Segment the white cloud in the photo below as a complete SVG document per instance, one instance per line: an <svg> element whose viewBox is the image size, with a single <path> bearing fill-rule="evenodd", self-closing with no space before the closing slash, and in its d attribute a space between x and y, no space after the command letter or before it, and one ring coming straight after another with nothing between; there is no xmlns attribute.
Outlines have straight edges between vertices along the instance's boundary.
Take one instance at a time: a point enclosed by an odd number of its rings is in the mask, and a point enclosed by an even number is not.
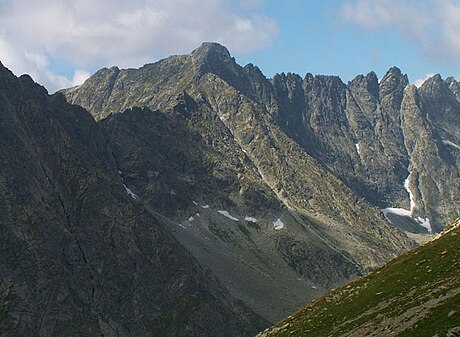
<svg viewBox="0 0 460 337"><path fill-rule="evenodd" d="M25 49L21 50L14 45L10 43L4 37L0 36L0 61L17 75L20 75L26 73L33 77L35 81L46 86L50 91L54 91L60 88L71 86L71 82L64 76L56 74L49 70L48 56L42 52L30 49Z"/></svg>
<svg viewBox="0 0 460 337"><path fill-rule="evenodd" d="M460 59L460 2L456 0L429 0L425 1L411 0L349 0L341 7L341 17L347 21L370 30L375 30L384 27L395 27L400 34L409 42L418 44L424 57L439 63L447 62L458 63Z"/></svg>
<svg viewBox="0 0 460 337"><path fill-rule="evenodd" d="M425 75L425 78L421 79L416 79L413 84L418 88L420 88L426 80L434 76L435 75L437 75L434 73L429 73Z"/></svg>
<svg viewBox="0 0 460 337"><path fill-rule="evenodd" d="M432 19L424 6L420 5L420 1L414 1L402 0L397 1L391 0L356 0L346 2L342 8L342 15L347 20L363 26L368 29L375 29L386 26L395 25L404 35L411 36L424 32L425 28L430 24Z"/></svg>
<svg viewBox="0 0 460 337"><path fill-rule="evenodd" d="M277 34L277 25L272 19L257 13L257 6L243 6L224 0L158 0L154 1L138 0L75 0L71 1L53 0L3 0L0 17L0 60L16 73L28 72L39 82L43 83L51 90L56 90L64 84L69 85L76 79L82 79L82 73L76 74L73 79L67 79L50 71L50 63L56 60L72 65L76 69L89 69L117 64L122 67L136 67L166 55L190 52L204 41L216 41L225 45L234 53L244 53L267 47Z"/></svg>
<svg viewBox="0 0 460 337"><path fill-rule="evenodd" d="M92 75L86 71L79 69L77 69L74 73L74 75L72 81L72 86L77 86L82 84Z"/></svg>

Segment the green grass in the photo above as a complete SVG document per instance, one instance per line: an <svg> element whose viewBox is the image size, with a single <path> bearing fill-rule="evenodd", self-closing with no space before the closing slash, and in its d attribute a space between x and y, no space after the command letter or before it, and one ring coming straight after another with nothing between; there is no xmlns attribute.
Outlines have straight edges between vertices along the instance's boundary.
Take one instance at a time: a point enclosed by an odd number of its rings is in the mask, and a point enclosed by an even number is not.
<svg viewBox="0 0 460 337"><path fill-rule="evenodd" d="M445 302L442 306L436 308L436 310L431 310L428 317L418 322L417 325L403 332L400 336L403 337L416 337L435 336L437 333L440 336L445 336L450 328L460 325L460 294L459 294ZM455 311L458 313L449 317L450 311Z"/></svg>
<svg viewBox="0 0 460 337"><path fill-rule="evenodd" d="M412 314L413 308L421 309L447 293L460 290L460 228L456 228L442 237L427 244L392 261L377 271L337 289L302 309L287 319L279 323L267 336L326 336L347 335L369 323L375 330L392 322L397 336L431 336L437 333L445 334L448 329L460 324L460 316L455 315L449 318L448 315L452 310L460 312L460 295L453 296L424 311L424 315ZM412 317L415 323L408 323Z"/></svg>

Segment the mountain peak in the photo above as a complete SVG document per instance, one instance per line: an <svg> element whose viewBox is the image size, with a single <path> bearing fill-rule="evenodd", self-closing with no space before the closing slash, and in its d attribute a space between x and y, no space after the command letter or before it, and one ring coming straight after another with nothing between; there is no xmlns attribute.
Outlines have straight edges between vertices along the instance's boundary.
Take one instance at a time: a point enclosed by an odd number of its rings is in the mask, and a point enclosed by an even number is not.
<svg viewBox="0 0 460 337"><path fill-rule="evenodd" d="M385 95L395 90L399 87L405 87L409 83L408 78L406 74L403 75L399 68L394 66L389 69L380 82L380 86L381 94Z"/></svg>
<svg viewBox="0 0 460 337"><path fill-rule="evenodd" d="M434 75L427 79L424 83L429 84L434 84L441 85L441 84L443 81L441 76L439 75L441 74L434 74Z"/></svg>
<svg viewBox="0 0 460 337"><path fill-rule="evenodd" d="M191 55L198 76L202 76L208 73L214 74L220 77L239 90L246 92L250 91L248 81L245 75L245 72L241 66L237 64L235 60L231 55L227 48L218 43L212 42L205 42L198 48L193 51Z"/></svg>
<svg viewBox="0 0 460 337"><path fill-rule="evenodd" d="M215 42L203 42L200 47L196 48L192 53L193 54L197 53L210 52L217 52L224 53L228 55L230 55L230 54L227 48L219 43Z"/></svg>
<svg viewBox="0 0 460 337"><path fill-rule="evenodd" d="M10 78L14 76L14 75L0 60L0 76L6 76Z"/></svg>
<svg viewBox="0 0 460 337"><path fill-rule="evenodd" d="M446 84L443 80L441 76L438 74L436 74L431 77L424 81L424 82L420 88L420 90L426 93L430 93L432 94L436 93L438 94L442 92L446 92L450 89L448 89Z"/></svg>
<svg viewBox="0 0 460 337"><path fill-rule="evenodd" d="M230 53L227 48L220 44L215 42L204 42L201 46L194 50L191 54L194 59L198 61L208 62L218 60L227 62L232 60Z"/></svg>
<svg viewBox="0 0 460 337"><path fill-rule="evenodd" d="M219 75L223 75L220 73L225 72L230 68L235 68L236 64L235 59L231 57L230 53L227 48L217 43L213 42L205 42L198 48L192 51L191 56L197 69L199 74L203 75L207 73L213 73Z"/></svg>
<svg viewBox="0 0 460 337"><path fill-rule="evenodd" d="M370 93L373 97L378 99L379 95L379 85L377 75L372 71L365 75L367 76L361 75L356 76L353 80L349 82L349 87L352 88L361 88L365 90Z"/></svg>
<svg viewBox="0 0 460 337"><path fill-rule="evenodd" d="M384 76L381 81L382 82L391 78L398 77L403 77L401 70L398 67L394 66L388 70Z"/></svg>

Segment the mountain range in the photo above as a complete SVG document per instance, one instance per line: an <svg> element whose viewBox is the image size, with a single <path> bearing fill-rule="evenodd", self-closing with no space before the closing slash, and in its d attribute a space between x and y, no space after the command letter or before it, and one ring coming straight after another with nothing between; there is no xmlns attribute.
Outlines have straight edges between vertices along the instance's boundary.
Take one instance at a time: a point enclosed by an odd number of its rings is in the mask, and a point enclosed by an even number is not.
<svg viewBox="0 0 460 337"><path fill-rule="evenodd" d="M0 299L0 316L8 335L27 336L34 330L37 336L83 335L126 336L252 336L328 290L375 269L391 259L417 246L416 240L441 230L459 214L460 110L460 84L452 78L433 77L416 89L397 68L391 68L380 81L373 72L344 84L338 77L288 74L279 74L268 80L255 65L239 66L225 47L215 43L205 43L188 55L173 56L137 69L103 68L80 86L51 95L25 75L18 78L1 66L0 76L0 149L3 166L0 172L1 228L0 281L3 290Z"/></svg>
<svg viewBox="0 0 460 337"><path fill-rule="evenodd" d="M65 91L68 101L86 108L98 121L109 114L120 112L133 107L147 107L152 110L169 111L175 107L184 93L190 98L189 103L200 109L203 104L214 110L238 143L250 156L254 138L261 132L269 136L269 123L321 166L340 180L357 195L381 209L398 208L409 210L415 219L421 218L431 225L434 231L440 231L445 224L453 220L459 211L459 176L458 172L460 133L458 113L460 109L460 85L452 76L443 81L439 75L432 76L419 88L409 84L408 79L398 68L391 68L379 82L375 72L358 76L346 85L336 76L314 76L308 73L303 79L295 74L280 74L269 80L253 65L239 66L224 47L211 43L206 43L189 55L174 56L138 69L120 70L116 67L99 71L81 86ZM256 131L248 122L244 131L233 118L245 112L266 127ZM230 98L241 99L235 102Z"/></svg>

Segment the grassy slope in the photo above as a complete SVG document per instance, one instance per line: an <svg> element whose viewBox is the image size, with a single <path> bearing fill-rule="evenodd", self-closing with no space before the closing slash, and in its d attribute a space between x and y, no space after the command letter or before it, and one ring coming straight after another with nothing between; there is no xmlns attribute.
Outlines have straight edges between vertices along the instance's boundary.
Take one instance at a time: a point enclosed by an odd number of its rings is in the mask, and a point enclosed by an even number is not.
<svg viewBox="0 0 460 337"><path fill-rule="evenodd" d="M441 237L392 261L377 271L337 289L307 306L270 329L259 335L262 336L367 336L433 336L437 334L444 337L448 329L460 325L460 218L458 218L451 229Z"/></svg>

